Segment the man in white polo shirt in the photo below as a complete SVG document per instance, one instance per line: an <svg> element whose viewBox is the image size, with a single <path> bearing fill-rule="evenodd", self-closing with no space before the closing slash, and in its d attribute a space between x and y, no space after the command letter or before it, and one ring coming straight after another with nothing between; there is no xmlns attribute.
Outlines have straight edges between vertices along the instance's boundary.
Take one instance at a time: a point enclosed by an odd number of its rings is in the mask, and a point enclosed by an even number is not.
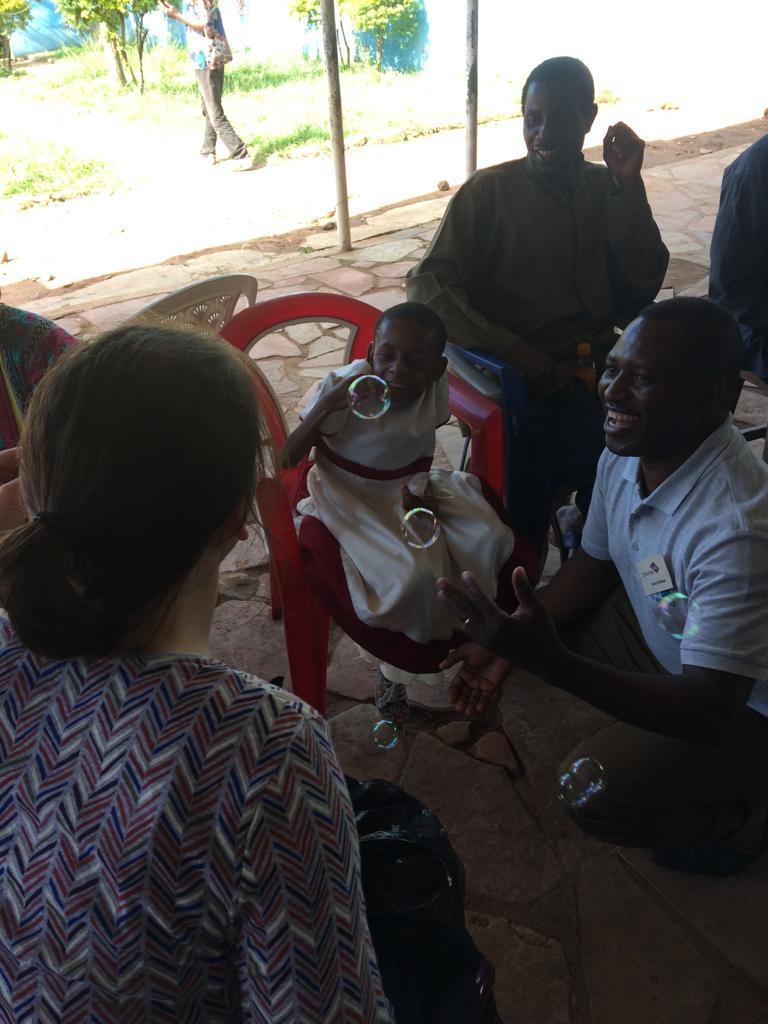
<svg viewBox="0 0 768 1024"><path fill-rule="evenodd" d="M586 833L620 845L650 847L657 862L677 869L726 875L745 867L762 845L768 813L768 521L768 468L755 457L733 424L729 409L738 385L742 346L735 322L727 312L702 299L673 299L649 307L629 326L608 357L599 391L606 410L606 441L580 551L564 565L546 589L535 595L521 570L517 571L518 610L507 618L467 579L469 599L441 580L437 587L477 642L454 651L446 664L464 661L452 693L458 709L469 715L480 712L513 663L522 666L612 715L618 720L570 752L562 771L579 758L594 758L602 767L604 788L568 811Z"/></svg>

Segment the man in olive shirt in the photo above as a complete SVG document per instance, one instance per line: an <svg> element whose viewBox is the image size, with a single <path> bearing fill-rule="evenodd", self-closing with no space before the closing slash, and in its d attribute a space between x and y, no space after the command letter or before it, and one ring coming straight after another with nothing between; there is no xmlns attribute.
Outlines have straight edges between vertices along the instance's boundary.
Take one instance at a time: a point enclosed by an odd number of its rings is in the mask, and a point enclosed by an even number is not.
<svg viewBox="0 0 768 1024"><path fill-rule="evenodd" d="M531 435L545 461L564 474L571 465L595 466L603 446L602 413L598 399L570 374L569 366L579 341L590 341L598 372L615 340L614 324L631 319L655 297L663 281L669 258L647 201L641 176L644 142L622 122L608 129L604 142L605 167L585 162L581 150L597 113L592 75L582 62L568 56L547 60L532 71L523 90L523 130L528 156L476 172L455 195L422 262L407 275L407 298L428 304L444 319L450 342L498 355L520 368L526 378Z"/></svg>

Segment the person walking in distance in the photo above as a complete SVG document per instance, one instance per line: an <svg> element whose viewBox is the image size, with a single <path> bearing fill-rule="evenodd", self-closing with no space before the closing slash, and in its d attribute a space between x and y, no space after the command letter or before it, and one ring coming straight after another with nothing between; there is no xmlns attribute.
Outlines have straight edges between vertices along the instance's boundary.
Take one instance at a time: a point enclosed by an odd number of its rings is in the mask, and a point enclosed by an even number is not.
<svg viewBox="0 0 768 1024"><path fill-rule="evenodd" d="M160 0L162 9L168 18L179 21L185 26L188 52L195 68L195 72L202 99L202 110L205 123L201 156L212 164L216 162L215 150L217 138L227 147L235 170L251 170L252 162L245 144L233 128L223 109L222 102L224 79L224 66L232 60L232 54L225 35L223 23L217 0L190 0L186 5L186 13L182 13L167 0Z"/></svg>

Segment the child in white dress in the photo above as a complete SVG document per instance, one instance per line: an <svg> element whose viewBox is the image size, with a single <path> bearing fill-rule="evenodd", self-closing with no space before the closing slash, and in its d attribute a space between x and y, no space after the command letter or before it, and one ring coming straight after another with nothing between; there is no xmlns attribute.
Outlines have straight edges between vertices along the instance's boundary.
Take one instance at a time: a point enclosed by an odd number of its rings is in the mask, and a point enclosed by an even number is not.
<svg viewBox="0 0 768 1024"><path fill-rule="evenodd" d="M407 712L404 685L416 678L438 681L438 665L450 648L463 640L455 630L451 613L435 596L435 579L442 576L459 583L461 571L470 570L481 585L507 605L511 597L510 576L515 564L515 535L488 499L492 493L472 474L432 469L436 428L449 419L444 323L429 307L409 302L388 309L380 318L367 357L328 374L285 444L282 464L295 467L315 446L315 463L307 478L308 498L298 505L302 517L299 536L305 568L312 584L334 619L359 646L382 661L376 697L380 711L402 719ZM392 403L378 419L363 419L352 413L348 396L351 382L370 373L387 382ZM411 548L402 535L403 515L415 506L432 509L441 524L436 542L425 548Z"/></svg>

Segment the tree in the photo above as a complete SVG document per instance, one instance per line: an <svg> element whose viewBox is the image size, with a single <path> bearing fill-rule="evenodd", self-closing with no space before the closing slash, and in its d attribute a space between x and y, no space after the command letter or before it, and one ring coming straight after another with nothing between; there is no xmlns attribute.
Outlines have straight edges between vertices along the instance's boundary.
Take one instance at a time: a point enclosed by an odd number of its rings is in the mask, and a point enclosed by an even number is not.
<svg viewBox="0 0 768 1024"><path fill-rule="evenodd" d="M308 27L312 29L318 27L321 23L321 4L320 0L292 0L290 7L290 13L305 20Z"/></svg>
<svg viewBox="0 0 768 1024"><path fill-rule="evenodd" d="M382 68L383 50L387 36L392 35L406 38L414 33L418 26L418 13L420 9L420 0L337 0L337 8L340 14L336 40L343 40L346 51L346 65L350 66L350 49L344 28L344 14L348 17L355 31L361 33L371 33L374 37L375 63L378 70ZM317 28L321 22L321 0L292 0L290 9L291 13L305 20L309 28Z"/></svg>
<svg viewBox="0 0 768 1024"><path fill-rule="evenodd" d="M60 11L67 22L79 29L97 26L107 54L115 81L122 87L131 84L143 92L144 84L143 60L147 31L144 25L144 16L156 7L156 0L57 0ZM133 25L139 74L137 78L128 55L128 22Z"/></svg>
<svg viewBox="0 0 768 1024"><path fill-rule="evenodd" d="M354 26L357 32L369 32L374 36L375 46L375 64L378 70L382 69L383 50L387 36L407 37L414 34L418 26L419 0L346 0Z"/></svg>
<svg viewBox="0 0 768 1024"><path fill-rule="evenodd" d="M133 25L139 75L139 90L143 94L145 85L144 72L144 53L148 30L144 23L144 17L158 6L156 0L130 0L129 9Z"/></svg>
<svg viewBox="0 0 768 1024"><path fill-rule="evenodd" d="M292 0L289 10L291 14L303 19L309 29L315 29L321 27L322 19L321 0ZM337 46L341 53L343 42L346 58L343 62L347 68L351 66L351 49L347 37L344 24L344 16L346 5L346 0L338 0L336 7L339 15L336 30Z"/></svg>
<svg viewBox="0 0 768 1024"><path fill-rule="evenodd" d="M0 0L0 50L6 61L8 71L10 72L13 54L11 43L11 35L13 31L23 28L30 16L30 8L27 0Z"/></svg>

